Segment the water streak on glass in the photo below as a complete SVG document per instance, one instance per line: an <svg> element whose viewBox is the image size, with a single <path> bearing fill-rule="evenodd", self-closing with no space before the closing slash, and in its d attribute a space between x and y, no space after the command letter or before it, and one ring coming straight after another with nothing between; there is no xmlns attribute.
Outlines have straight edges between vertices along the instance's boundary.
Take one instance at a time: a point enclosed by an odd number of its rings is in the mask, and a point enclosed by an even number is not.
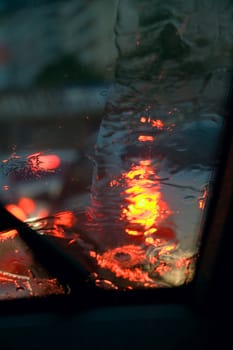
<svg viewBox="0 0 233 350"><path fill-rule="evenodd" d="M98 137L94 156L95 168L92 190L92 201L89 211L88 236L92 234L99 251L93 254L100 269L98 277L112 281L116 279L115 286L129 288L136 285L141 287L170 286L179 285L190 281L193 277L195 261L199 246L201 219L213 171L217 161L217 145L223 119L219 107L222 96L215 96L222 89L220 76L228 69L229 59L232 46L226 31L222 32L222 19L219 14L227 16L226 8L221 4L206 2L201 5L197 2L154 2L149 1L120 1L115 28L115 39L118 50L118 57L116 67L116 80L111 89ZM211 13L208 17L210 27L207 31L207 23L202 22L204 12L211 7ZM224 58L221 49L224 45ZM107 279L108 272L111 277Z"/></svg>
<svg viewBox="0 0 233 350"><path fill-rule="evenodd" d="M5 118L2 129L6 126L7 133L1 133L4 147L0 163L1 197L10 212L42 234L50 235L67 243L67 250L74 253L77 246L76 259L82 261L89 271L97 286L109 289L121 289L170 287L189 283L193 278L201 235L202 222L211 191L213 176L218 160L218 145L225 114L224 107L232 61L232 5L230 1L193 0L189 1L130 0L92 2L74 2L70 0L57 2L56 6L38 7L37 16L51 16L57 20L65 39L58 45L60 39L54 39L54 50L32 83L36 92L25 90L22 95L4 93L0 107ZM19 296L23 290L30 290L28 282L31 277L24 271L8 271L9 264L5 264L2 256L0 279L5 285L10 278L17 282ZM18 234L15 230L0 232L0 246L5 253L7 243L18 241ZM27 85L27 79L18 73L16 88ZM72 40L73 28L77 29L76 34L81 33L80 40ZM47 277L41 283L55 283L58 293L60 286ZM106 25L101 42L100 23ZM16 275L25 276L19 283ZM31 266L30 254L26 267ZM57 59L61 51L63 56ZM97 15L99 22L94 22Z"/></svg>

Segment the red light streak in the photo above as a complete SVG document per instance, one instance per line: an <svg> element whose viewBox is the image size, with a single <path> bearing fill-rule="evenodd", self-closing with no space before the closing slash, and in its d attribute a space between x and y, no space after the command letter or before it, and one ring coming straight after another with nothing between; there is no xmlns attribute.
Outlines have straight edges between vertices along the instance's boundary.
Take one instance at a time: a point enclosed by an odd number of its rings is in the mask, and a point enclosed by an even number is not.
<svg viewBox="0 0 233 350"><path fill-rule="evenodd" d="M145 135L141 135L138 137L138 141L143 142L150 142L154 141L154 137L153 136Z"/></svg>
<svg viewBox="0 0 233 350"><path fill-rule="evenodd" d="M11 230L0 232L0 242L2 242L8 239L12 239L15 238L18 233L17 230L13 229L14 230Z"/></svg>
<svg viewBox="0 0 233 350"><path fill-rule="evenodd" d="M143 271L138 265L144 262L146 257L143 249L138 246L132 245L125 245L125 246L114 248L116 249L110 249L101 255L94 252L90 252L90 256L95 258L98 264L101 268L110 270L117 278L122 278L128 281L141 284L145 287L150 287L155 285L154 281L149 277L148 272Z"/></svg>
<svg viewBox="0 0 233 350"><path fill-rule="evenodd" d="M59 167L61 162L59 157L57 155L53 154L48 155L44 155L39 152L32 154L27 157L29 159L31 167L31 169L33 172L44 171L52 171L58 168Z"/></svg>
<svg viewBox="0 0 233 350"><path fill-rule="evenodd" d="M40 226L40 231L47 235L56 237L61 238L67 238L67 229L71 229L76 221L76 217L74 215L71 211L62 211L64 212L60 212L49 218L44 217L44 224L43 221L43 217L41 222L43 223L41 227ZM69 245L73 244L70 240Z"/></svg>
<svg viewBox="0 0 233 350"><path fill-rule="evenodd" d="M40 164L40 168L42 168L44 170L53 170L59 167L60 165L60 158L56 155L44 155L39 157Z"/></svg>

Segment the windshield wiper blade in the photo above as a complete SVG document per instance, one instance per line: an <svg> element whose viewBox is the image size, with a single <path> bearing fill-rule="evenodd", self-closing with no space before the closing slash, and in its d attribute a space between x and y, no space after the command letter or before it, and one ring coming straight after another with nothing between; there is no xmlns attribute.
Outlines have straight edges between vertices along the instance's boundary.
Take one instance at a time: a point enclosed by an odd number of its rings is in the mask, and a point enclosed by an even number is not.
<svg viewBox="0 0 233 350"><path fill-rule="evenodd" d="M5 209L3 205L0 204L0 231L4 231L14 229L16 229L19 235L32 251L38 260L53 277L57 278L62 285L70 290L71 294L86 288L94 287L94 283L90 279L90 271L84 268L81 263L80 265L78 254L74 255L65 252L65 248L56 243L53 238L46 235L42 235L27 225ZM82 260L81 256L80 260Z"/></svg>

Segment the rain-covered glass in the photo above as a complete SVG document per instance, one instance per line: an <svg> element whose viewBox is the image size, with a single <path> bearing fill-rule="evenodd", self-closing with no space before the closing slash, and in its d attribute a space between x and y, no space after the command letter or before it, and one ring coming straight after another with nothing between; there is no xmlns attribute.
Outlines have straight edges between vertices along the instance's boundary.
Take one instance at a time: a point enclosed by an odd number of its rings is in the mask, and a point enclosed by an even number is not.
<svg viewBox="0 0 233 350"><path fill-rule="evenodd" d="M42 1L33 2L24 0L14 3L0 1L0 200L9 211L41 234L52 236L66 244L68 249L77 246L88 263L86 267L97 286L116 289L172 287L188 283L193 279L200 240L204 212L218 160L218 146L225 115L225 103L232 64L233 5L231 1L203 0L102 0L94 1L78 0ZM16 230L0 232L0 298L15 297L15 288L27 295L65 292L58 282L46 275L33 259L33 255L22 243Z"/></svg>

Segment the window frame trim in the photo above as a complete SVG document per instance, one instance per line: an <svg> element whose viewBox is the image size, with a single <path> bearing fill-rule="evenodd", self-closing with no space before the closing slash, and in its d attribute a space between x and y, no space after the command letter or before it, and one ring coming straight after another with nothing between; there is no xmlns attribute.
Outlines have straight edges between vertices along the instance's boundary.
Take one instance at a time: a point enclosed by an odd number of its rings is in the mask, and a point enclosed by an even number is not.
<svg viewBox="0 0 233 350"><path fill-rule="evenodd" d="M22 299L0 300L0 314L23 313L27 312L54 311L79 311L88 308L97 307L127 305L164 304L168 304L172 303L189 305L202 312L204 305L212 306L213 300L216 294L219 289L214 290L215 283L220 277L221 265L221 261L219 257L223 254L228 244L229 235L227 236L229 229L227 222L231 216L231 209L233 206L233 90L231 85L230 93L226 105L226 119L221 139L221 145L220 159L213 185L206 214L204 216L203 233L201 239L201 244L194 279L189 284L178 287L151 289L146 290L142 289L122 291L116 290L107 290L101 289L92 285L90 286L85 283L83 279L84 275L80 274L73 293L69 295L57 295L45 297L35 297ZM20 225L21 235L31 247L31 243L28 240L29 235L22 232L29 227L15 218L11 224L12 214L8 219L11 228ZM78 271L80 267L75 263L74 268ZM227 286L221 290L223 294ZM224 238L227 241L223 244ZM41 237L37 233L36 236ZM230 266L228 268L230 272Z"/></svg>

